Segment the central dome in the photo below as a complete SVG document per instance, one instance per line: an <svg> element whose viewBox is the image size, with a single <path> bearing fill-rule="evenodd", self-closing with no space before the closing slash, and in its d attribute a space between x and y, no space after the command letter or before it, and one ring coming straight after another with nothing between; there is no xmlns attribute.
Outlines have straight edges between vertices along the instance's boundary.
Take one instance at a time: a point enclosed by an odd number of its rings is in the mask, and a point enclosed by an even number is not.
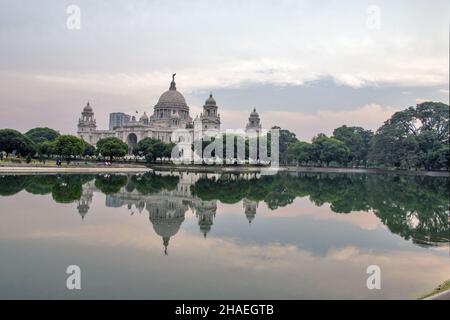
<svg viewBox="0 0 450 320"><path fill-rule="evenodd" d="M162 94L159 99L157 105L159 107L187 107L186 101L183 95L175 89L170 89Z"/></svg>
<svg viewBox="0 0 450 320"><path fill-rule="evenodd" d="M175 77L176 73L172 77L172 81L170 84L170 88L160 96L158 102L155 107L177 107L188 108L186 101L183 95L179 92L178 92L176 88Z"/></svg>

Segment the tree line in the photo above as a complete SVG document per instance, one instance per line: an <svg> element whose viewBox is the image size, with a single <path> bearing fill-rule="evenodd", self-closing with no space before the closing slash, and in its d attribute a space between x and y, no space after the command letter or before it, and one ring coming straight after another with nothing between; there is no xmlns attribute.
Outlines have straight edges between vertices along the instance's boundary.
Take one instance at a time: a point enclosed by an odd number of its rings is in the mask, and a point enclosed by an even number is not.
<svg viewBox="0 0 450 320"><path fill-rule="evenodd" d="M286 130L281 130L280 137L280 161L285 164L312 166L376 167L411 169L438 170L449 170L449 105L433 102L424 102L408 109L397 112L380 127L375 133L360 127L349 127L345 125L335 129L331 138L322 133L314 137L311 142L299 141L294 134Z"/></svg>
<svg viewBox="0 0 450 320"><path fill-rule="evenodd" d="M36 158L44 162L48 159L56 157L65 160L69 163L73 160L95 156L109 159L111 162L115 158L120 158L125 156L128 152L128 145L115 137L104 138L99 140L95 147L81 139L72 135L61 135L55 130L46 127L32 129L23 134L16 130L12 129L0 129L0 157L2 158L11 155L23 157L29 162L32 158ZM144 157L149 163L163 157L170 158L171 151L174 145L164 143L160 140L149 138L145 138L135 145L133 151L134 155Z"/></svg>
<svg viewBox="0 0 450 320"><path fill-rule="evenodd" d="M271 128L279 130L279 158L282 165L333 167L366 167L432 170L449 170L449 105L435 102L425 102L396 113L375 132L356 126L342 126L334 130L331 137L319 132L310 142L298 140L294 133L279 127ZM128 152L128 146L118 138L112 137L99 140L95 147L77 137L69 135L61 135L51 128L34 128L24 134L12 129L0 129L0 150L8 155L13 153L29 159L36 157L43 161L48 158L56 156L70 161L79 157L105 156L111 161L115 158L124 157ZM172 150L176 145L172 143L165 143L157 139L145 138L138 142L131 151L136 156L151 162L161 159L170 160ZM254 142L239 136L227 134L221 137L224 148L227 144L227 140L232 139L234 147L233 157L234 163L238 163L238 144L245 149L245 159L250 160L249 145ZM202 158L205 150L219 138L209 141L201 141ZM270 145L271 135L269 131L267 139L268 156L270 157ZM255 143L260 148L261 139ZM4 155L0 151L0 158ZM210 155L215 156L214 152Z"/></svg>

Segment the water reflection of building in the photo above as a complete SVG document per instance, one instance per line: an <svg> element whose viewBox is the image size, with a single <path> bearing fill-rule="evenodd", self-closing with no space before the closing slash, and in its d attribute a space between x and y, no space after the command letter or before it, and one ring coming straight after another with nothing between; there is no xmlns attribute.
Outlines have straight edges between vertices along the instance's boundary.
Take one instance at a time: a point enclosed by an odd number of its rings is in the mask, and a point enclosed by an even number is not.
<svg viewBox="0 0 450 320"><path fill-rule="evenodd" d="M92 181L90 181L83 185L82 194L79 200L77 200L77 208L78 212L83 220L89 209L92 202L94 191L94 185Z"/></svg>
<svg viewBox="0 0 450 320"><path fill-rule="evenodd" d="M250 224L251 224L252 220L255 218L258 205L258 202L250 200L246 199L243 199L243 204L245 215Z"/></svg>
<svg viewBox="0 0 450 320"><path fill-rule="evenodd" d="M213 179L217 179L221 177L219 174L209 173L185 173L157 172L156 174L162 176L178 176L179 179L176 188L172 190L163 189L152 194L143 194L136 189L135 184L134 175L128 175L126 185L117 192L113 194L106 195L105 206L117 208L126 206L129 211L148 212L150 221L156 233L163 239L164 251L167 255L169 242L178 232L185 219L186 214L190 209L198 220L198 224L200 231L205 238L212 228L217 210L217 200L205 201L191 194L191 186L195 184L200 178ZM82 217L88 212L92 199L94 191L98 191L93 180L83 186L83 192L77 207ZM253 220L256 214L257 202L244 199L244 208L245 214L249 222ZM238 176L233 174L222 176L222 177L230 180L241 179L252 179L257 178L257 174L252 173Z"/></svg>
<svg viewBox="0 0 450 320"><path fill-rule="evenodd" d="M217 210L217 201L197 201L193 202L193 207L195 211L196 216L198 219L198 224L200 228L200 232L202 233L205 238L211 229Z"/></svg>
<svg viewBox="0 0 450 320"><path fill-rule="evenodd" d="M146 207L149 212L149 218L152 224L155 231L158 235L162 237L163 241L164 248L164 252L167 256L167 251L169 243L170 238L176 234L179 230L181 225L185 218L185 213L188 209L187 206L180 205L179 201L174 201L169 198L165 198Z"/></svg>

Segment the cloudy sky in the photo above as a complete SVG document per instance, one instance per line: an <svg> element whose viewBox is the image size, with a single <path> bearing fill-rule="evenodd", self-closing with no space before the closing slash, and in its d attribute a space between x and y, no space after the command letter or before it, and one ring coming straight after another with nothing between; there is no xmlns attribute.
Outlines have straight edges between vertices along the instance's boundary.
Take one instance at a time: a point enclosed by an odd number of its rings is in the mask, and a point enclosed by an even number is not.
<svg viewBox="0 0 450 320"><path fill-rule="evenodd" d="M224 0L183 1L57 0L0 0L0 127L9 127L24 131L35 126L48 126L66 133L75 133L78 117L87 100L91 101L99 127L105 129L108 125L108 114L115 111L151 113L160 94L168 88L172 73L177 73L177 87L185 95L193 116L197 115L211 90L215 94L225 128L243 128L252 108L256 107L266 128L276 125L292 130L302 139L308 140L320 131L330 134L335 127L346 124L376 129L394 112L425 100L449 102L449 37L450 1L378 1ZM77 5L80 10L80 29L71 29L66 25L71 16L67 11L68 5Z"/></svg>

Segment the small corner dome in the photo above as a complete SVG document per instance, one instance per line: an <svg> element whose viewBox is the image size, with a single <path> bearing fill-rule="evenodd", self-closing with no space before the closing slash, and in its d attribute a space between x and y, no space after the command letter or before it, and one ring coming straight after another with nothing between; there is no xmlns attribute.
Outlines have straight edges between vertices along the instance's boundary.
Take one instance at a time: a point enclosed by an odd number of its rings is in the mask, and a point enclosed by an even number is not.
<svg viewBox="0 0 450 320"><path fill-rule="evenodd" d="M92 113L93 110L91 106L90 107L90 103L89 100L83 110L84 111L91 111Z"/></svg>
<svg viewBox="0 0 450 320"><path fill-rule="evenodd" d="M254 108L250 115L252 117L259 117L259 115L256 111L256 108Z"/></svg>
<svg viewBox="0 0 450 320"><path fill-rule="evenodd" d="M148 120L149 118L146 113L145 111L142 116L141 115L140 120Z"/></svg>
<svg viewBox="0 0 450 320"><path fill-rule="evenodd" d="M209 97L205 102L206 105L216 105L216 102L214 98L213 97L212 93L210 93Z"/></svg>

